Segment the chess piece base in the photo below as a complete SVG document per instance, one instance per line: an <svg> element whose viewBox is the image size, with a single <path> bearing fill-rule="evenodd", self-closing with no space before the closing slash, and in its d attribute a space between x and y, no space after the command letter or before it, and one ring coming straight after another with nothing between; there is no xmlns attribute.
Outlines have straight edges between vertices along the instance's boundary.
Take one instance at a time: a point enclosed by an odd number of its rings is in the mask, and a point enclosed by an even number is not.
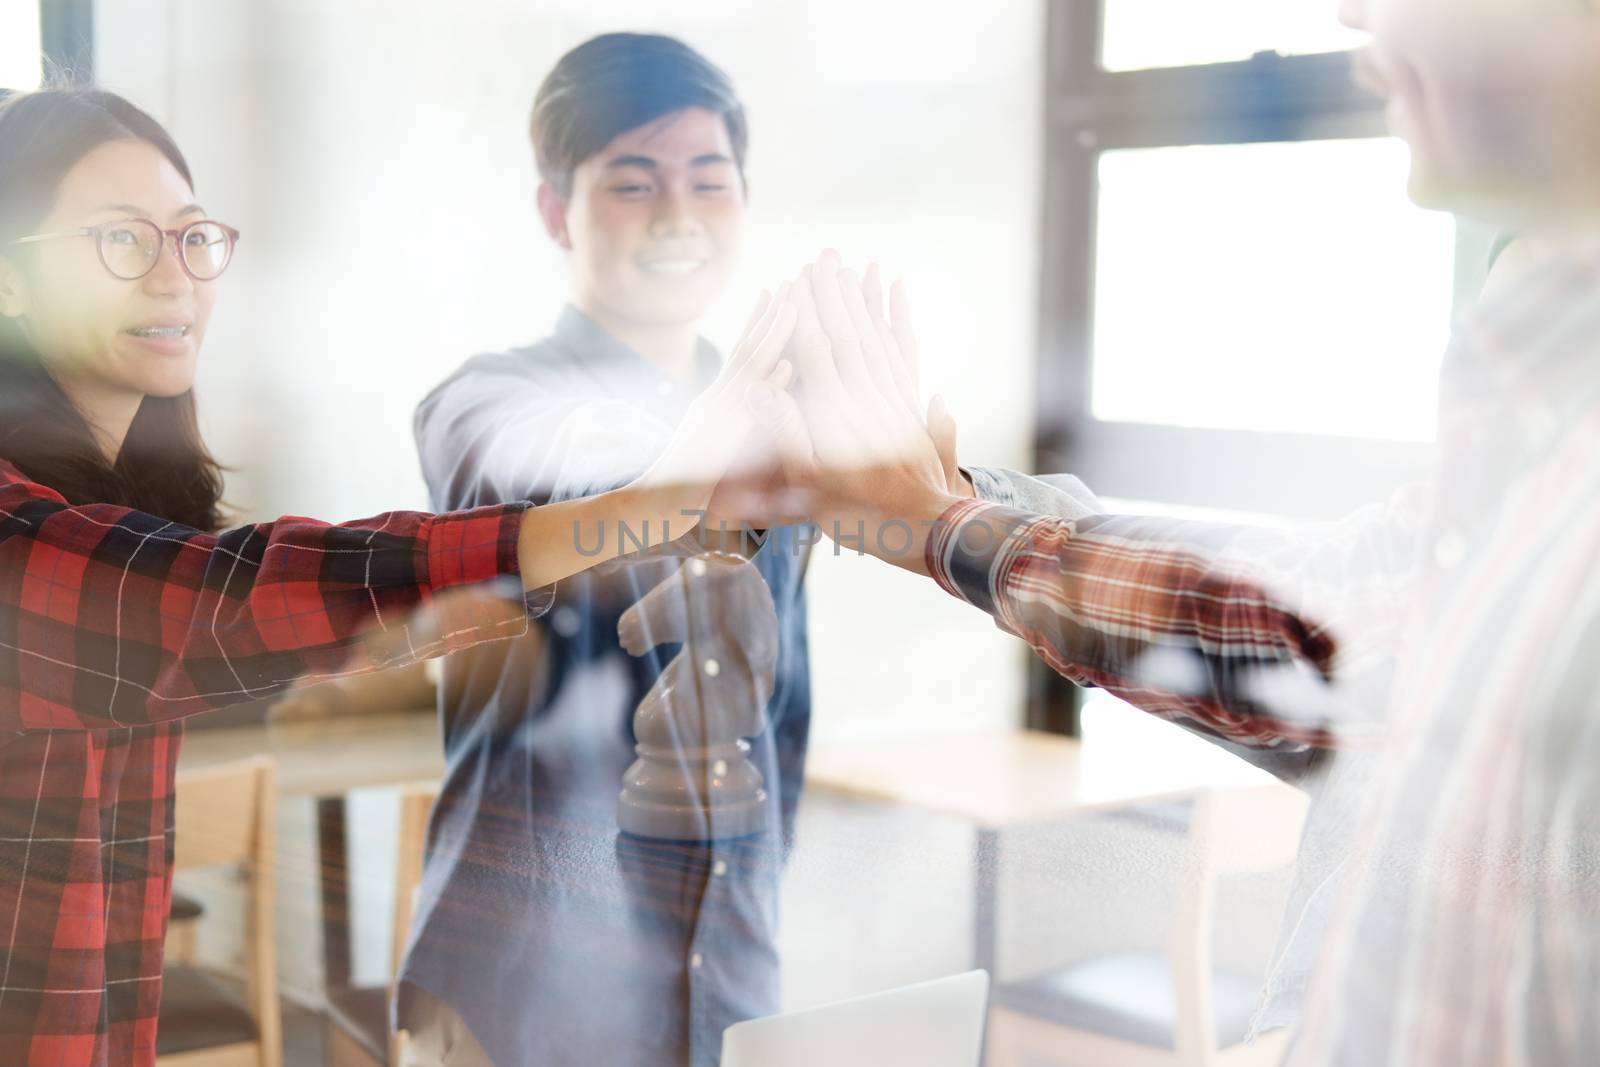
<svg viewBox="0 0 1600 1067"><path fill-rule="evenodd" d="M719 805L713 808L654 803L632 796L625 790L619 795L618 824L623 832L636 836L668 841L695 841L722 840L753 835L766 829L768 818L768 797L764 790L741 802Z"/></svg>

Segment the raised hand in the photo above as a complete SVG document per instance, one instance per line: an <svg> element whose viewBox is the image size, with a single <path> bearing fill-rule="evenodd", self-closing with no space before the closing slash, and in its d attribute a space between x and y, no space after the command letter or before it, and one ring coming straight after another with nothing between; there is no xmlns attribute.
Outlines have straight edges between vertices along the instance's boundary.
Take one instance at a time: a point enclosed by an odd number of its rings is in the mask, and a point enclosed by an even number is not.
<svg viewBox="0 0 1600 1067"><path fill-rule="evenodd" d="M817 495L815 516L828 534L841 529L852 536L864 526L875 530L892 521L920 521L931 512L935 518L956 494L952 486L954 427L939 402L931 406L932 422L948 446L943 456L921 409L914 340L904 310L904 290L891 294L900 324L886 323L875 269L865 287L853 271L841 270L837 255L828 251L788 289L797 314L791 349L799 378L793 396L764 384L750 387L751 405L776 441L790 482L810 487ZM866 549L873 552L877 538L869 532Z"/></svg>
<svg viewBox="0 0 1600 1067"><path fill-rule="evenodd" d="M787 388L793 373L792 364L781 357L793 333L797 312L784 286L775 297L763 294L732 354L715 381L690 406L666 448L641 481L645 486L670 491L686 510L705 510L718 483L728 477L757 479L776 468L780 459L775 452L755 446L769 438L752 432L754 425L746 397L751 386L761 384L779 390Z"/></svg>

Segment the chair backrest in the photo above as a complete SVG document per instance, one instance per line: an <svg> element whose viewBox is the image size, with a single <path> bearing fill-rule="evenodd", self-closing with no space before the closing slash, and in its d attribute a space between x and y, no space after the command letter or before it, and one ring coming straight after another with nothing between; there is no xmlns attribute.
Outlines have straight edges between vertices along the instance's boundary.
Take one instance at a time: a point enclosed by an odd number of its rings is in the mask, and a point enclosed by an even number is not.
<svg viewBox="0 0 1600 1067"><path fill-rule="evenodd" d="M395 969L399 969L408 942L416 895L421 879L429 816L439 790L438 782L408 784L401 793L400 802L393 936L393 958Z"/></svg>
<svg viewBox="0 0 1600 1067"><path fill-rule="evenodd" d="M428 826L431 809L439 791L439 782L421 782L406 786L400 796L399 829L392 938L392 958L395 977L391 982L390 996L392 1000L409 938L417 892L421 879ZM391 1031L389 1041L389 1062L392 1067L402 1062L405 1041L399 1032Z"/></svg>
<svg viewBox="0 0 1600 1067"><path fill-rule="evenodd" d="M1297 853L1308 802L1306 794L1280 782L1262 785L1202 791L1196 795L1169 942L1169 958L1173 977L1177 1014L1175 1039L1180 1062L1202 1067L1214 1058L1218 1049L1212 999L1214 910L1217 884L1221 877L1274 870L1292 864Z"/></svg>
<svg viewBox="0 0 1600 1067"><path fill-rule="evenodd" d="M250 961L248 1002L259 1032L261 1064L281 1065L281 1021L277 987L274 890L277 794L275 761L260 755L225 765L193 771L180 770L175 781L175 871L222 865L236 865L246 870L249 888L249 912L246 940Z"/></svg>
<svg viewBox="0 0 1600 1067"><path fill-rule="evenodd" d="M178 771L175 793L175 871L221 865L250 865L262 856L262 846L271 847L274 827L273 799L265 794L276 792L275 765L270 757L258 756L223 765L192 771ZM265 856L270 867L271 855Z"/></svg>

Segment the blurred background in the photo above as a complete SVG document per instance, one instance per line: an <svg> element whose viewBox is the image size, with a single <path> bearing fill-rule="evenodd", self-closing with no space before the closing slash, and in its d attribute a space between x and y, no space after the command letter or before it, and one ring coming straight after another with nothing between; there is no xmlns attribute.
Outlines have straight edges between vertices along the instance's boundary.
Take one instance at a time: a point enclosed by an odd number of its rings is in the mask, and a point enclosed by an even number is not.
<svg viewBox="0 0 1600 1067"><path fill-rule="evenodd" d="M654 3L630 0L0 0L0 86L27 90L57 67L129 96L170 128L190 160L206 210L244 233L203 353L199 395L206 436L231 473L227 497L244 520L295 512L335 520L428 505L411 438L411 414L424 393L471 354L522 345L547 333L567 295L562 260L539 226L527 122L536 85L561 54L596 33L626 29L676 34L728 70L750 113L752 206L742 267L709 331L725 350L756 295L831 245L910 284L928 383L951 403L966 463L1076 473L1116 508L1284 522L1331 519L1419 474L1433 441L1435 374L1452 322L1475 298L1491 236L1412 207L1405 198L1406 148L1382 134L1382 106L1350 83L1347 52L1362 40L1336 23L1333 0L1012 0L981 6L951 0ZM1097 739L1100 774L1151 779L1204 764L1222 781L1258 781L1244 765L1102 695L1087 698L1033 663L1022 645L924 581L824 548L809 575L818 744L1028 727ZM802 1004L837 989L838 963L790 975L789 999ZM1257 922L1226 942L1247 957L1271 941L1259 902L1236 906ZM840 900L796 892L789 914L824 922ZM882 960L856 958L858 987L905 974ZM380 922L369 959L357 951L357 978L388 966ZM885 840L873 841L874 878L905 861ZM916 921L859 899L866 925ZM960 940L925 953L956 966L967 948ZM820 950L798 936L784 950L802 962ZM355 852L351 863L376 871L393 858ZM961 882L934 899L967 908ZM923 856L946 830L930 829L913 851Z"/></svg>
<svg viewBox="0 0 1600 1067"><path fill-rule="evenodd" d="M245 234L204 352L199 390L207 440L232 469L227 496L243 519L298 512L336 520L428 504L411 442L410 415L425 392L471 354L524 344L547 332L567 294L560 254L539 227L527 119L537 82L562 53L593 34L624 27L679 35L729 71L752 117L752 211L741 272L711 319L711 338L726 349L754 298L828 245L908 280L925 349L927 385L950 399L967 463L1078 473L1101 495L1123 503L1332 518L1419 470L1433 431L1433 382L1453 311L1475 283L1484 240L1405 201L1406 149L1381 133L1381 108L1350 86L1340 53L1361 40L1334 21L1332 0L1066 0L996 4L979 15L958 2L820 0L809 5L479 0L448 5L412 0L109 0L45 5L62 36L52 60L129 96L169 126L192 161L202 203ZM810 574L819 731L823 737L1071 720L1058 685L1043 677L1029 684L1024 650L921 581L825 550ZM39 3L4 0L0 84L27 88L41 77Z"/></svg>

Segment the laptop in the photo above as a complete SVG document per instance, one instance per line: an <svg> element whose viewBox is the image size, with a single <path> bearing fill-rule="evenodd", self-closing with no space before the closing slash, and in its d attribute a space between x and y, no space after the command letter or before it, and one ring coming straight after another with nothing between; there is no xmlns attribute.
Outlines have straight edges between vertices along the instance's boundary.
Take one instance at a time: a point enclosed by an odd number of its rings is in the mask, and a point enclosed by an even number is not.
<svg viewBox="0 0 1600 1067"><path fill-rule="evenodd" d="M979 1067L990 976L984 970L975 971L796 1012L738 1023L725 1030L720 1064L725 1067L879 1067L905 1064L920 1067Z"/></svg>

